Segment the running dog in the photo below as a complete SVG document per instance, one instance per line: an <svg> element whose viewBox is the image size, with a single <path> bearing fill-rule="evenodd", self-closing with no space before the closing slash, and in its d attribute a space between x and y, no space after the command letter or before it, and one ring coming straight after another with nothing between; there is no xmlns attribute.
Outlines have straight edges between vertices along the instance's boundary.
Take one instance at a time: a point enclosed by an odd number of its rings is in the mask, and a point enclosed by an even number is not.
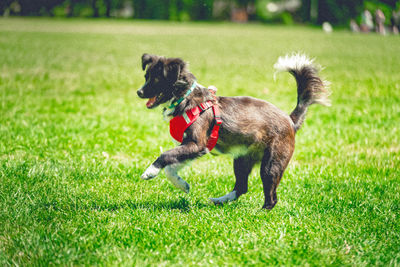
<svg viewBox="0 0 400 267"><path fill-rule="evenodd" d="M152 109L160 105L164 107L163 116L171 119L170 130L174 138L180 141L180 145L163 153L146 170L140 178L147 180L156 177L164 167L167 178L178 188L188 193L190 188L189 184L178 175L178 171L184 164L209 152L212 148L214 152L227 153L232 155L236 182L232 191L224 196L210 199L214 204L220 204L237 199L248 191L248 177L255 163L261 162L260 172L265 198L263 208L271 209L277 204L277 195L276 191L285 170L292 156L295 145L295 135L303 123L308 107L316 103L329 106L330 102L328 98L327 82L322 80L318 74L319 68L312 60L301 54L287 55L279 58L274 66L277 71L287 71L293 75L297 82L297 105L289 116L269 102L251 97L246 96L228 97L216 96L213 90L208 89L197 83L195 76L190 72L186 63L181 58L167 58L155 55L143 54L142 59L142 68L145 73L145 83L137 92L139 98L148 99L146 105L148 109ZM172 123L176 119L180 119L183 123L174 125L180 129L172 129ZM180 140L174 136L173 132L181 132ZM194 122L191 117L196 117Z"/></svg>

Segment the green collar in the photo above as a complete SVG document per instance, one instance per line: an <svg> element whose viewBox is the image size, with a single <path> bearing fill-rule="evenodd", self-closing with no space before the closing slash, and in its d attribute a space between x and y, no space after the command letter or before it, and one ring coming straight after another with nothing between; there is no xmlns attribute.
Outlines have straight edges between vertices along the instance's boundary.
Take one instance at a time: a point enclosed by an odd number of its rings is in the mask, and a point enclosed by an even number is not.
<svg viewBox="0 0 400 267"><path fill-rule="evenodd" d="M189 96L194 89L197 85L197 83L198 82L194 81L190 89L186 92L184 96L179 99L174 101L168 108L168 109L172 109L176 107L178 105L188 96Z"/></svg>

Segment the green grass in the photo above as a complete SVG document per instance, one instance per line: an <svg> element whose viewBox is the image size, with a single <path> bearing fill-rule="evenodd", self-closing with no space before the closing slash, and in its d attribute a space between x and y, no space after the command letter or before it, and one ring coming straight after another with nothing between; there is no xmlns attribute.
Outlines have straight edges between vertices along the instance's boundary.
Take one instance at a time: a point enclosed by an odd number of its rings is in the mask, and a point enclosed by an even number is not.
<svg viewBox="0 0 400 267"><path fill-rule="evenodd" d="M400 40L399 36L354 35L342 30L326 36L320 29L259 25L211 24L203 23L183 24L154 22L27 19L0 19L0 265L184 265L362 265L400 265ZM209 204L207 198L222 196L233 188L232 159L226 156L214 157L207 155L182 171L182 176L193 186L189 196L174 188L166 179L164 174L151 181L142 181L139 176L161 152L173 147L167 125L161 118L161 110L147 110L144 102L136 97L136 90L144 81L140 63L141 54L145 52L183 58L190 62L191 69L202 85L217 85L220 95L248 95L268 100L287 112L294 108L296 100L295 80L288 74L279 74L274 82L272 66L278 57L292 51L302 51L316 58L325 68L321 74L332 83L332 107L314 106L310 108L305 124L298 133L295 153L278 189L279 203L269 212L260 209L264 200L257 167L251 174L248 193L235 202L222 207Z"/></svg>

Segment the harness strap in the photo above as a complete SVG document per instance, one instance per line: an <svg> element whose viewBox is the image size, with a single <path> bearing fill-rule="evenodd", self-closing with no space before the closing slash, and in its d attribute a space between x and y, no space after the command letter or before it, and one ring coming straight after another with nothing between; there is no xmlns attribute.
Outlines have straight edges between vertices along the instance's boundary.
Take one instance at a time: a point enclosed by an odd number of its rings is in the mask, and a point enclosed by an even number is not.
<svg viewBox="0 0 400 267"><path fill-rule="evenodd" d="M207 141L206 146L209 152L214 148L218 140L219 134L219 130L222 123L220 112L218 105L209 100L205 102L200 104L192 109L185 112L180 116L174 117L170 122L170 133L173 138L179 142L183 141L184 132L200 115L202 113L212 107L214 118L214 125L211 131L211 133ZM215 92L214 88L209 90L211 92L215 100L216 100Z"/></svg>
<svg viewBox="0 0 400 267"><path fill-rule="evenodd" d="M220 112L219 108L217 104L214 104L212 107L213 110L215 123L212 130L209 138L207 142L207 149L210 151L214 148L218 140L219 134L219 129L222 123L222 120L220 116Z"/></svg>

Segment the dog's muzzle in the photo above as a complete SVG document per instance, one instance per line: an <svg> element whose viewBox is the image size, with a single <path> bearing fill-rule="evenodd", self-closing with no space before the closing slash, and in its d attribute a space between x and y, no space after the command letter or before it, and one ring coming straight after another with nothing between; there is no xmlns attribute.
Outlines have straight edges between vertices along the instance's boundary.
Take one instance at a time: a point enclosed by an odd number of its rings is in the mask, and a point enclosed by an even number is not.
<svg viewBox="0 0 400 267"><path fill-rule="evenodd" d="M145 97L144 96L144 93L141 87L138 91L137 89L137 95L141 98Z"/></svg>
<svg viewBox="0 0 400 267"><path fill-rule="evenodd" d="M146 81L144 85L140 88L137 90L137 93L140 98L145 98L144 94L144 90L143 89L148 85L149 81Z"/></svg>

